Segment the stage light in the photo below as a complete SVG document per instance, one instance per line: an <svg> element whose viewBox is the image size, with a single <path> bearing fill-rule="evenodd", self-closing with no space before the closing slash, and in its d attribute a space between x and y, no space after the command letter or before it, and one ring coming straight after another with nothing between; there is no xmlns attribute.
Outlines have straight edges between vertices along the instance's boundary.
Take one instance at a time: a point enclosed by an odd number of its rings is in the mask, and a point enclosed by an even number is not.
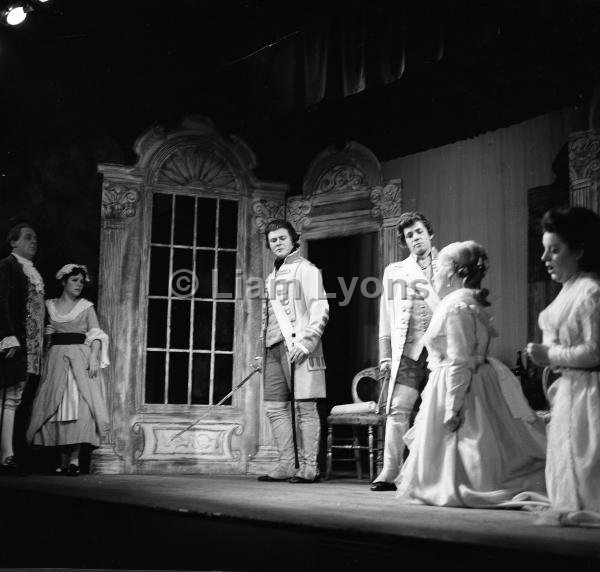
<svg viewBox="0 0 600 572"><path fill-rule="evenodd" d="M22 23L26 18L28 13L34 9L27 3L10 3L0 14L0 19L3 24L11 26L16 26Z"/></svg>

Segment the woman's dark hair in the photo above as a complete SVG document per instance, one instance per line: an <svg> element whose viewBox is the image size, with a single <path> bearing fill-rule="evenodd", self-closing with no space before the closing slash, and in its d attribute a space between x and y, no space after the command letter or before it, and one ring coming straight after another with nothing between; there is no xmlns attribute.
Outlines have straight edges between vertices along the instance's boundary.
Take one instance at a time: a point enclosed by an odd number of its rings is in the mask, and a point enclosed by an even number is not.
<svg viewBox="0 0 600 572"><path fill-rule="evenodd" d="M264 231L265 241L267 248L269 248L269 244L268 235L272 232L281 229L287 229L291 238L293 245L294 249L297 249L299 246L299 240L300 236L290 222L282 219L275 219L267 224Z"/></svg>
<svg viewBox="0 0 600 572"><path fill-rule="evenodd" d="M406 243L404 235L404 229L412 226L418 222L422 222L431 237L434 234L432 225L426 217L422 213L415 211L404 213L401 215L397 226L397 233L402 245L406 246Z"/></svg>
<svg viewBox="0 0 600 572"><path fill-rule="evenodd" d="M11 251L13 247L11 243L14 241L18 241L21 235L22 229L27 228L31 228L33 229L32 225L26 222L24 222L16 225L11 228L7 233L6 242Z"/></svg>
<svg viewBox="0 0 600 572"><path fill-rule="evenodd" d="M564 207L551 209L544 214L541 223L542 231L557 234L572 252L582 250L582 256L577 263L580 271L600 272L600 216L593 211L583 207Z"/></svg>
<svg viewBox="0 0 600 572"><path fill-rule="evenodd" d="M90 280L89 274L86 268L82 266L76 266L67 274L63 275L60 279L61 283L65 283L68 279L74 276L82 275L84 279L84 282L89 282Z"/></svg>

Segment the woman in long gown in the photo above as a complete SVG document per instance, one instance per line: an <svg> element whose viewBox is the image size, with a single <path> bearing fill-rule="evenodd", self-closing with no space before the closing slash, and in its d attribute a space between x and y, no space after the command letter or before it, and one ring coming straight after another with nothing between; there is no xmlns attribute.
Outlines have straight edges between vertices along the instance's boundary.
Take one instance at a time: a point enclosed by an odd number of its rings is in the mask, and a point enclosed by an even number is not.
<svg viewBox="0 0 600 572"><path fill-rule="evenodd" d="M27 434L28 441L34 445L49 447L59 447L61 462L56 473L74 476L79 475L79 459L80 445L85 443L94 446L99 446L102 436L108 427L108 417L105 402L100 369L108 364L107 352L108 338L100 328L92 303L80 297L85 283L89 280L87 268L81 265L68 264L59 270L56 277L62 282L63 292L59 298L45 301L50 321L46 329L50 344L40 384L33 403L32 414Z"/></svg>
<svg viewBox="0 0 600 572"><path fill-rule="evenodd" d="M397 482L399 498L402 502L443 506L484 508L499 506L511 506L510 502L517 494L529 491L543 495L545 491L544 480L545 443L543 424L529 407L522 393L519 383L507 367L487 355L490 338L496 335L486 308L488 291L479 289L487 268L487 257L483 247L472 241L449 244L440 252L434 284L441 299L425 335L430 374L414 426L405 437L410 453Z"/></svg>
<svg viewBox="0 0 600 572"><path fill-rule="evenodd" d="M546 478L550 502L563 524L588 524L600 526L600 282L597 275L600 270L600 217L588 209L575 207L548 211L542 221L544 251L542 259L552 279L562 284L562 288L556 298L539 316L539 325L543 333L543 344L529 343L527 352L536 364L552 368L561 375L549 388L551 411L548 434Z"/></svg>

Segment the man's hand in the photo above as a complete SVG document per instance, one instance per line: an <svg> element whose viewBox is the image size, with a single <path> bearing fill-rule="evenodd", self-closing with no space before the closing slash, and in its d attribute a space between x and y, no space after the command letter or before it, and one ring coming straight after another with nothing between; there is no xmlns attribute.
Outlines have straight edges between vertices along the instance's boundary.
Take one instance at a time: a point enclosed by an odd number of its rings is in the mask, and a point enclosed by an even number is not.
<svg viewBox="0 0 600 572"><path fill-rule="evenodd" d="M290 352L289 357L290 363L295 363L299 365L306 358L306 354L297 346L294 346Z"/></svg>
<svg viewBox="0 0 600 572"><path fill-rule="evenodd" d="M262 356L256 356L252 362L250 363L250 367L256 370L262 371L263 365L263 360Z"/></svg>
<svg viewBox="0 0 600 572"><path fill-rule="evenodd" d="M387 372L391 371L391 362L389 361L385 361L380 364L380 372L389 373Z"/></svg>

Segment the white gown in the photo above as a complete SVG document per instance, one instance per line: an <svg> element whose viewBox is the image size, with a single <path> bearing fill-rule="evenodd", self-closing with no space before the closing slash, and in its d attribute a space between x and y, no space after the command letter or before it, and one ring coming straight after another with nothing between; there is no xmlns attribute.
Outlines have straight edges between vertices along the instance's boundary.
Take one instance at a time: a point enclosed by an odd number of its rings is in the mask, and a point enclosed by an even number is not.
<svg viewBox="0 0 600 572"><path fill-rule="evenodd" d="M402 502L446 506L483 508L501 506L516 506L510 502L517 495L526 491L544 496L545 437L543 424L529 407L517 381L508 369L499 362L487 357L490 336L495 335L488 312L475 300L472 289L460 289L446 296L437 308L425 337L431 372L414 426L404 437L411 451L397 480L398 490L397 496ZM461 411L463 421L457 432L449 432L442 424L452 415L452 411Z"/></svg>
<svg viewBox="0 0 600 572"><path fill-rule="evenodd" d="M549 498L553 509L566 512L587 510L600 513L600 282L595 275L580 273L565 283L557 297L539 316L539 325L543 332L544 344L548 345L551 366L558 369L562 376L550 386L551 417L548 429L548 445L546 475ZM594 519L600 523L600 514ZM578 515L570 515L576 521Z"/></svg>

